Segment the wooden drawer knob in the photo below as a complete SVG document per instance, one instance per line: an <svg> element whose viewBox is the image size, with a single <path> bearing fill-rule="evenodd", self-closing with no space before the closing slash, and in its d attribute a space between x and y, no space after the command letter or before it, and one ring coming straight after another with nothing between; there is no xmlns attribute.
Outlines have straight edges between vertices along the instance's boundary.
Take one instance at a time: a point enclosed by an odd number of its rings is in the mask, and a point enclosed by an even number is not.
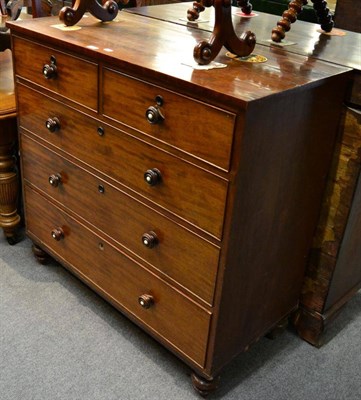
<svg viewBox="0 0 361 400"><path fill-rule="evenodd" d="M146 117L149 123L154 124L160 123L161 122L165 119L159 107L162 106L164 101L162 96L158 95L155 98L156 105L154 106L150 106L146 111Z"/></svg>
<svg viewBox="0 0 361 400"><path fill-rule="evenodd" d="M144 174L144 179L148 185L153 186L157 184L161 181L161 172L157 169L155 168L147 170Z"/></svg>
<svg viewBox="0 0 361 400"><path fill-rule="evenodd" d="M54 187L58 187L58 186L61 182L61 175L59 174L53 174L49 176L48 180L50 185Z"/></svg>
<svg viewBox="0 0 361 400"><path fill-rule="evenodd" d="M142 242L144 246L150 249L154 248L158 243L158 238L155 232L151 231L147 233L144 233L142 236Z"/></svg>
<svg viewBox="0 0 361 400"><path fill-rule="evenodd" d="M150 106L146 111L146 117L149 123L154 124L156 124L162 122L164 119L164 117L159 108L154 106Z"/></svg>
<svg viewBox="0 0 361 400"><path fill-rule="evenodd" d="M56 228L55 228L51 231L51 235L54 240L59 241L64 237L64 233L62 229L63 228L58 227Z"/></svg>
<svg viewBox="0 0 361 400"><path fill-rule="evenodd" d="M48 64L44 64L43 67L43 76L47 79L55 79L57 76L57 71L56 60L55 56L51 56L50 59L50 63Z"/></svg>
<svg viewBox="0 0 361 400"><path fill-rule="evenodd" d="M56 132L60 130L60 122L58 118L56 117L52 117L54 118L48 118L45 123L46 128L52 133Z"/></svg>
<svg viewBox="0 0 361 400"><path fill-rule="evenodd" d="M139 295L138 302L143 308L148 309L154 304L154 300L153 296L146 294L144 294L140 296Z"/></svg>

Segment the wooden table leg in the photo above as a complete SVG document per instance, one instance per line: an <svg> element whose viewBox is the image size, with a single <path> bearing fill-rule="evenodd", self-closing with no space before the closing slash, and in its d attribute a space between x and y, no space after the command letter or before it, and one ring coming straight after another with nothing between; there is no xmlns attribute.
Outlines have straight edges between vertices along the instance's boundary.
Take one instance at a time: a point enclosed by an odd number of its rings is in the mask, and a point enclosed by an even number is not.
<svg viewBox="0 0 361 400"><path fill-rule="evenodd" d="M17 206L19 187L16 163L15 155L14 153L17 137L17 129L16 118L14 115L13 117L0 120L0 125L1 129L0 136L0 226L3 230L6 238L9 244L15 244L17 240L17 233L20 222L20 217L17 211Z"/></svg>

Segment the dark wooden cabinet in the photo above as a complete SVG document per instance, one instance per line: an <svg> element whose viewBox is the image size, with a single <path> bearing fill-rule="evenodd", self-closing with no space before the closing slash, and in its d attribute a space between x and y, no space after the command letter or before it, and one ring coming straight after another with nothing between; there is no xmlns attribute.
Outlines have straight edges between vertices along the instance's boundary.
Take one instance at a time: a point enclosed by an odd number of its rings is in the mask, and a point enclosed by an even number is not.
<svg viewBox="0 0 361 400"><path fill-rule="evenodd" d="M334 19L335 19L335 26L342 29L347 29L347 30L360 33L361 31L360 20L361 22L361 11L352 0L337 0Z"/></svg>
<svg viewBox="0 0 361 400"><path fill-rule="evenodd" d="M330 324L340 311L342 307L361 287L361 182L360 176L361 166L361 114L359 110L344 106L344 112L323 202L322 210L311 249L302 292L300 300L300 307L293 317L294 323L301 337L316 346L320 346L329 339L328 330Z"/></svg>
<svg viewBox="0 0 361 400"><path fill-rule="evenodd" d="M348 69L261 46L256 49L269 60L259 65L231 61L222 50L217 60L228 66L223 69L199 70L191 68L193 47L209 33L123 12L114 23L103 24L91 17L81 19L76 30L59 29L56 17L10 23L15 71L26 226L27 233L34 243L36 254L42 262L47 252L189 365L194 370L193 383L199 391L208 391L224 366L264 335L297 308L308 251L317 221L342 109L342 102L350 74Z"/></svg>

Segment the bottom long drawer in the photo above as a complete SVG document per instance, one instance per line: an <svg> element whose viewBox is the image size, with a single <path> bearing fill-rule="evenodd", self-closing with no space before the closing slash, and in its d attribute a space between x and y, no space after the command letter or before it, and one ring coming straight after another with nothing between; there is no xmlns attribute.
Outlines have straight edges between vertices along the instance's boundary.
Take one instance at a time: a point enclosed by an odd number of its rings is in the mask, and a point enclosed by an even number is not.
<svg viewBox="0 0 361 400"><path fill-rule="evenodd" d="M25 190L25 206L27 231L49 250L56 257L99 292L109 298L118 305L120 309L132 314L140 324L168 343L201 367L204 367L211 313L202 308L160 279L121 253L108 243L51 203L41 195L26 185Z"/></svg>

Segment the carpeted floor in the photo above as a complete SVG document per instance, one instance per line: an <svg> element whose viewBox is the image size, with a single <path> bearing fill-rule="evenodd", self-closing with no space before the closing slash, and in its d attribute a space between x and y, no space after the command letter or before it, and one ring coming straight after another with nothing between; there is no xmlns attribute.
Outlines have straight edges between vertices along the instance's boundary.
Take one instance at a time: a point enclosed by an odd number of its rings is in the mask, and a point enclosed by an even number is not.
<svg viewBox="0 0 361 400"><path fill-rule="evenodd" d="M9 246L4 238L0 238L0 400L177 400L200 399L191 387L188 367L149 337L63 268L54 263L47 266L38 265L32 256L30 240L24 240L15 246ZM361 400L361 291L347 305L333 326L331 332L332 339L319 350L304 342L289 329L275 341L263 339L226 368L222 376L222 385L217 393L208 399L242 400Z"/></svg>

